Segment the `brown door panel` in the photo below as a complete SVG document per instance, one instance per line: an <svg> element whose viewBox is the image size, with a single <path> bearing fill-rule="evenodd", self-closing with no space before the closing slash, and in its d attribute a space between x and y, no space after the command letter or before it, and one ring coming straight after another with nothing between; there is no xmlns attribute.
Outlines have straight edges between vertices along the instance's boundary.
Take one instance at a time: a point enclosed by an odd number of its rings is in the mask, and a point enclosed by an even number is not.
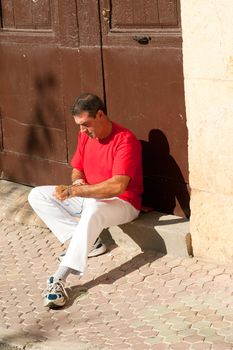
<svg viewBox="0 0 233 350"><path fill-rule="evenodd" d="M143 155L144 189L143 202L145 206L150 206L159 211L178 214L184 216L189 216L188 158L187 153L187 133L184 98L182 51L182 38L181 34L179 1L173 0L163 0L133 1L101 0L100 5L102 36L104 76L106 97L108 113L113 119L131 129L142 142Z"/></svg>
<svg viewBox="0 0 233 350"><path fill-rule="evenodd" d="M15 120L4 118L3 121L3 138L4 150L32 156L37 157L64 162L68 161L67 160L66 155L66 136L65 131L46 127L42 127L37 125L32 125L22 124Z"/></svg>
<svg viewBox="0 0 233 350"><path fill-rule="evenodd" d="M179 17L178 13L179 9L179 5L178 1L174 0L138 0L134 1L128 0L113 0L109 2L109 4L105 1L105 6L110 5L111 11L111 30L123 30L128 29L137 30L158 28L165 27L176 27L179 23Z"/></svg>
<svg viewBox="0 0 233 350"><path fill-rule="evenodd" d="M50 0L30 1L32 0L19 0L13 1L5 0L1 0L1 7L3 15L2 18L2 23L4 28L7 29L50 29L52 24L52 1Z"/></svg>
<svg viewBox="0 0 233 350"><path fill-rule="evenodd" d="M65 123L63 112L63 95L61 82L60 52L56 47L46 46L38 47L34 44L13 45L5 43L1 45L0 53L1 78L0 95L0 100L2 111L2 117L15 119L19 122L47 127L56 128L62 130L64 129Z"/></svg>
<svg viewBox="0 0 233 350"><path fill-rule="evenodd" d="M13 153L4 151L0 153L0 162L2 174L3 178L16 182L24 184L28 184L33 186L38 185L42 185L65 184L69 184L70 180L71 168L65 163L57 162L49 160L34 158L27 155Z"/></svg>

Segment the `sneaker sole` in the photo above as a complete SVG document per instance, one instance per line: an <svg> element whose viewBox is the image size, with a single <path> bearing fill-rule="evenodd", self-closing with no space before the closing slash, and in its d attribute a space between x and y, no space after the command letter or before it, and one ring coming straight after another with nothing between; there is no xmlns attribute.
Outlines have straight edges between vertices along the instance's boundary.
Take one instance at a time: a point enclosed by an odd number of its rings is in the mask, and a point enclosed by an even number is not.
<svg viewBox="0 0 233 350"><path fill-rule="evenodd" d="M50 301L46 301L48 300L44 301L44 307L53 308L58 308L64 306L66 304L66 300L65 299L62 303L56 304L54 302Z"/></svg>
<svg viewBox="0 0 233 350"><path fill-rule="evenodd" d="M44 306L47 307L52 308L61 307L65 305L68 299L69 298L64 297L59 300L50 300L46 298L48 297L44 296Z"/></svg>

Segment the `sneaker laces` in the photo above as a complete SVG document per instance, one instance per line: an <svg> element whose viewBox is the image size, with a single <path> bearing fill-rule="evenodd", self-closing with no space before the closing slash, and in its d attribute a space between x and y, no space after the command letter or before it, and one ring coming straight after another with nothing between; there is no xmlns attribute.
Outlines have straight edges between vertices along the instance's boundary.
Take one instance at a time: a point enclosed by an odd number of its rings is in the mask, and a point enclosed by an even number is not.
<svg viewBox="0 0 233 350"><path fill-rule="evenodd" d="M46 294L50 293L51 294L55 294L60 293L64 294L67 299L69 299L68 295L65 289L63 282L60 279L59 281L51 283L47 286Z"/></svg>

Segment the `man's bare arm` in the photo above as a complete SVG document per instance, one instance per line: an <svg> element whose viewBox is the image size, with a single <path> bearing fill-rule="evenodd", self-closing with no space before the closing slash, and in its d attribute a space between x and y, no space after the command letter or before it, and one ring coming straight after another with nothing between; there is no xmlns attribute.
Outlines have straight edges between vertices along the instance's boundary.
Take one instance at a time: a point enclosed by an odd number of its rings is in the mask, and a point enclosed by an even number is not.
<svg viewBox="0 0 233 350"><path fill-rule="evenodd" d="M111 178L107 180L97 184L92 185L72 186L63 186L62 189L57 186L55 191L55 195L57 199L62 200L73 197L95 198L100 199L105 198L109 198L118 196L123 193L126 189L130 180L130 177L126 175L116 175Z"/></svg>

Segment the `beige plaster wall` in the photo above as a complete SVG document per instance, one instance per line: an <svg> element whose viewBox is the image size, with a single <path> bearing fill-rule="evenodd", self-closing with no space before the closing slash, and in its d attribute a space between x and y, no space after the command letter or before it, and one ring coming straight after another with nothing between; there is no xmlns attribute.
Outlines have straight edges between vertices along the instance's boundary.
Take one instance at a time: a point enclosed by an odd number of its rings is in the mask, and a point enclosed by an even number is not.
<svg viewBox="0 0 233 350"><path fill-rule="evenodd" d="M183 53L187 123L189 135L189 163L191 194L191 209L192 213L190 221L194 255L221 262L233 261L233 19L233 0L181 0L181 11L183 38Z"/></svg>

